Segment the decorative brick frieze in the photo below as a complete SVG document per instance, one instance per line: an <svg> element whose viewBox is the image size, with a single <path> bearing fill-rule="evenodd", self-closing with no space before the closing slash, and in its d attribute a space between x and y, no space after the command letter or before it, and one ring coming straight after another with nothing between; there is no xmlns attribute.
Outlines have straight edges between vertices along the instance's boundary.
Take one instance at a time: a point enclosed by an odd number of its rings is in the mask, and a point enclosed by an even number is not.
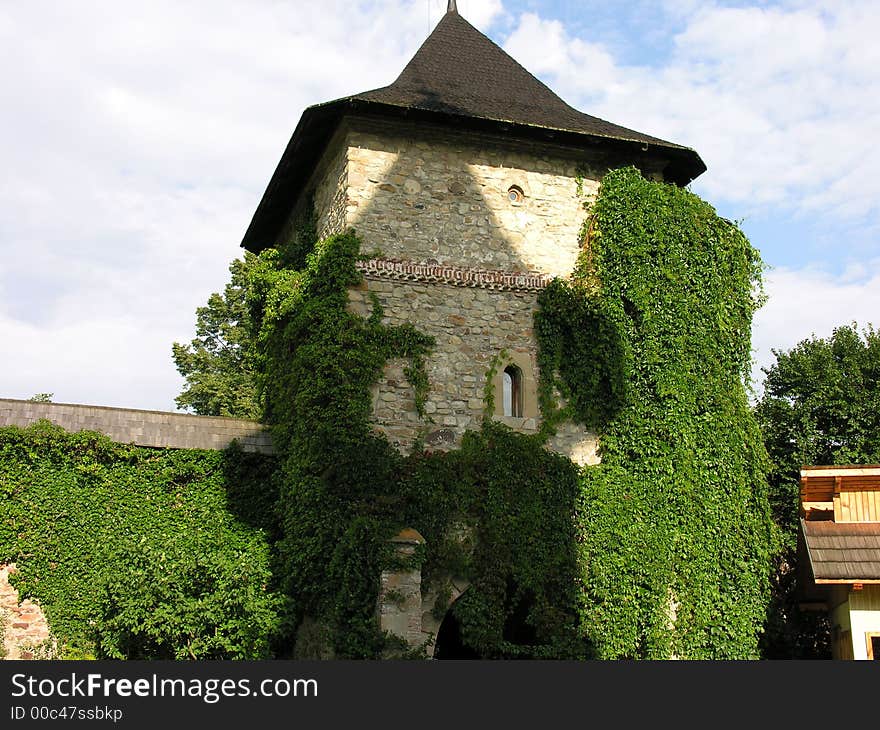
<svg viewBox="0 0 880 730"><path fill-rule="evenodd" d="M432 263L421 263L403 260L375 258L358 262L357 267L368 279L438 283L455 286L505 291L536 291L544 288L552 281L553 277L539 272L512 272L497 270L444 266Z"/></svg>

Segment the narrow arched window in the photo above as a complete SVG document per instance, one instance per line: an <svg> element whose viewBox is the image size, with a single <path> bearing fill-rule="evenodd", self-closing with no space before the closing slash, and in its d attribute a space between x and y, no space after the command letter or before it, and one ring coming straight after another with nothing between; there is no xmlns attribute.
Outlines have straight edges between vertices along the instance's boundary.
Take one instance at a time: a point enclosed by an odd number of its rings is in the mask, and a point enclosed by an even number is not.
<svg viewBox="0 0 880 730"><path fill-rule="evenodd" d="M509 365L505 369L502 375L502 384L503 390L502 399L504 416L519 417L523 417L523 380L521 370L515 365Z"/></svg>

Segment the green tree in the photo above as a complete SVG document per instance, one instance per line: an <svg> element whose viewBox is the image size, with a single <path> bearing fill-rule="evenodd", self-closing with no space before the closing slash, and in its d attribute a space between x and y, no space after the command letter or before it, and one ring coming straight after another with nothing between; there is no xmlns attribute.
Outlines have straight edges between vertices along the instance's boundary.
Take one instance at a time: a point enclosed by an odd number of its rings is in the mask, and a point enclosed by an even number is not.
<svg viewBox="0 0 880 730"><path fill-rule="evenodd" d="M229 266L231 277L222 294L212 293L206 305L197 309L196 336L189 345L174 343L172 349L175 366L186 381L186 385L175 401L178 408L190 410L196 414L248 418L260 418L261 412L254 379L253 351L246 298L248 274L255 257L247 252L243 259L234 259Z"/></svg>
<svg viewBox="0 0 880 730"><path fill-rule="evenodd" d="M827 625L821 617L798 612L796 605L796 552L798 528L800 469L805 465L876 463L880 460L880 335L870 324L861 334L854 324L836 328L828 339L814 337L802 341L789 351L773 351L777 362L766 369L763 394L755 410L773 466L769 476L771 506L774 518L783 533L784 547L777 568L774 603L771 608L765 643L765 655L772 657L797 657L826 656L828 651Z"/></svg>

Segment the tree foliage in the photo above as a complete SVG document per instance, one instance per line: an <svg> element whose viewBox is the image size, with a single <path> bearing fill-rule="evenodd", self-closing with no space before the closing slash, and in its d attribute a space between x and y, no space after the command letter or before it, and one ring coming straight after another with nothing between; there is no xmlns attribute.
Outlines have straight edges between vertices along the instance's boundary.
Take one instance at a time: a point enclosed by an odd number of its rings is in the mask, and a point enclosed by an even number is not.
<svg viewBox="0 0 880 730"><path fill-rule="evenodd" d="M773 351L777 361L766 369L762 395L755 410L772 463L770 478L770 499L774 518L782 532L785 549L778 564L774 601L766 651L771 656L801 657L828 656L827 624L820 617L799 613L796 604L796 545L798 530L800 472L801 466L816 465L880 463L880 335L870 325L860 334L857 324L837 327L829 338L807 338L788 351Z"/></svg>
<svg viewBox="0 0 880 730"><path fill-rule="evenodd" d="M880 334L869 325L860 335L857 324L837 327L829 338L813 337L802 341L789 351L773 350L777 361L766 370L762 396L755 409L773 465L770 479L772 505L777 523L784 528L788 545L792 546L797 529L798 501L801 467L807 465L880 463Z"/></svg>
<svg viewBox="0 0 880 730"><path fill-rule="evenodd" d="M234 259L229 266L231 277L222 294L212 293L206 305L196 310L196 336L189 345L173 343L172 350L175 366L186 381L186 385L175 401L178 408L190 410L199 415L226 416L259 419L261 412L256 392L249 313L245 302L248 282L248 272L256 257L247 252L243 259Z"/></svg>

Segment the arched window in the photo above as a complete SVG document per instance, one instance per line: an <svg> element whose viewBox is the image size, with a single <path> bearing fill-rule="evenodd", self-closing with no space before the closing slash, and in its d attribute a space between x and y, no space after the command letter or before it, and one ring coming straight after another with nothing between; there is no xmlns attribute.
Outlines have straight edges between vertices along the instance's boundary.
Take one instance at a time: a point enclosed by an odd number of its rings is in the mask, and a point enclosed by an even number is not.
<svg viewBox="0 0 880 730"><path fill-rule="evenodd" d="M502 377L503 395L502 393L503 413L504 416L518 417L523 417L523 382L522 371L515 365L512 364L507 366L503 372Z"/></svg>

